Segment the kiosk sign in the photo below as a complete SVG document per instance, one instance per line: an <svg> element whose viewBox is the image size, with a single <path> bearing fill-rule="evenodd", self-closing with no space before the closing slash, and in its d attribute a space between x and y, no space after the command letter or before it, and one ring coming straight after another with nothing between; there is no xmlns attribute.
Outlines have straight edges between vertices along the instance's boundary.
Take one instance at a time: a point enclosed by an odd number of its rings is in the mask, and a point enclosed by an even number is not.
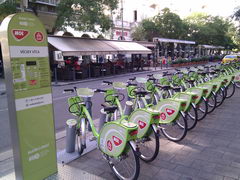
<svg viewBox="0 0 240 180"><path fill-rule="evenodd" d="M56 151L53 114L52 99L50 74L48 52L48 47L46 31L42 23L33 15L29 13L20 13L6 17L2 23L0 31L0 37L3 54L3 60L5 68L6 85L8 96L8 106L10 119L15 168L16 179L33 180L43 179L57 172L56 159Z"/></svg>

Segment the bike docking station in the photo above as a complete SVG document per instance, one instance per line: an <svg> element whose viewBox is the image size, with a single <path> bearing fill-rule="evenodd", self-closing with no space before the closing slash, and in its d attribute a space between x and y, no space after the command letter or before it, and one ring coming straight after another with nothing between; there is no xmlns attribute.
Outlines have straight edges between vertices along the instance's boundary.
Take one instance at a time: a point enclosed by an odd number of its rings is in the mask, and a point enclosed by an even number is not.
<svg viewBox="0 0 240 180"><path fill-rule="evenodd" d="M7 93L10 124L13 152L15 175L16 180L41 180L57 173L56 146L54 122L52 101L51 78L50 74L48 50L47 34L44 26L37 17L30 13L18 13L9 16L4 19L0 28L0 40L2 49L4 68L5 66L6 93Z"/></svg>
<svg viewBox="0 0 240 180"><path fill-rule="evenodd" d="M86 148L82 154L80 155L79 156L78 149L78 148L76 144L77 141L76 136L77 124L77 120L75 119L68 119L66 122L66 130L65 145L65 149L61 150L57 152L57 159L58 163L67 164L92 151L96 149L97 147L97 142L95 138L91 138L93 137L88 133L87 132L86 139ZM91 97L85 96L87 97L83 97L84 102L86 103L86 107L88 110L91 116L92 116L92 108L90 104L87 102L91 102ZM102 118L104 118L105 113L102 110L101 113L103 116L102 115L100 119L101 119L106 120ZM87 128L85 130L91 132L91 128L89 124ZM101 120L100 120L100 124L101 124ZM99 119L95 120L98 121ZM104 124L103 122L102 125Z"/></svg>

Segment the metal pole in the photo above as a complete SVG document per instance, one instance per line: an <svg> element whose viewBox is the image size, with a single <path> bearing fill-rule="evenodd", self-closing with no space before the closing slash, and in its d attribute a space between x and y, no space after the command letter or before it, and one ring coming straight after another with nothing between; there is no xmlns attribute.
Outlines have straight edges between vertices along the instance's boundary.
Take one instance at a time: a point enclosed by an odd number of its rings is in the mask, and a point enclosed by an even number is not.
<svg viewBox="0 0 240 180"><path fill-rule="evenodd" d="M75 67L73 67L73 81L76 81L76 76Z"/></svg>
<svg viewBox="0 0 240 180"><path fill-rule="evenodd" d="M57 67L54 67L54 74L55 80L55 84L58 84L57 75Z"/></svg>
<svg viewBox="0 0 240 180"><path fill-rule="evenodd" d="M124 36L123 31L124 33L123 26L123 0L121 0L121 15L122 27L121 26L122 30L122 33L121 40L124 40L123 37Z"/></svg>

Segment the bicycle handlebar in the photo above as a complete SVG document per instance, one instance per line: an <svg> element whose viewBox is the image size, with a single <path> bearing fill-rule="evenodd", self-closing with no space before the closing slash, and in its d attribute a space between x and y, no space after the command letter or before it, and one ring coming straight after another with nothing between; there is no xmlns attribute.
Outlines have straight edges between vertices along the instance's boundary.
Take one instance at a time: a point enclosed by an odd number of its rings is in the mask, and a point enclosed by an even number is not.
<svg viewBox="0 0 240 180"><path fill-rule="evenodd" d="M76 90L74 89L65 89L64 88L63 93L71 92L72 93Z"/></svg>
<svg viewBox="0 0 240 180"><path fill-rule="evenodd" d="M132 77L134 78L130 78L128 79L132 81L136 80L136 77Z"/></svg>
<svg viewBox="0 0 240 180"><path fill-rule="evenodd" d="M103 83L110 85L112 85L114 83L110 81L103 81Z"/></svg>
<svg viewBox="0 0 240 180"><path fill-rule="evenodd" d="M107 92L107 90L97 89L93 91L96 92L102 93L103 91L103 93Z"/></svg>

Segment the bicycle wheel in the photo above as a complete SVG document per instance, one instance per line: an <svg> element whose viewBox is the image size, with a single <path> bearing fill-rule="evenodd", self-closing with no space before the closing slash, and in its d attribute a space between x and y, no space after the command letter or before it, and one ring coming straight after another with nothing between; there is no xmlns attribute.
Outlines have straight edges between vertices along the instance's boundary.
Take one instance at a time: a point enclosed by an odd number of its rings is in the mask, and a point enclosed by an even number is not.
<svg viewBox="0 0 240 180"><path fill-rule="evenodd" d="M86 147L86 123L85 119L81 119L80 124L80 128L77 129L76 134L76 140L78 152L79 155L81 155Z"/></svg>
<svg viewBox="0 0 240 180"><path fill-rule="evenodd" d="M198 121L199 121L205 118L208 112L208 104L207 100L202 97L200 102L201 103L197 104L196 108L197 106Z"/></svg>
<svg viewBox="0 0 240 180"><path fill-rule="evenodd" d="M226 98L228 98L232 97L235 92L235 86L234 82L231 82L226 88Z"/></svg>
<svg viewBox="0 0 240 180"><path fill-rule="evenodd" d="M180 141L186 136L188 127L187 122L187 121L183 112L180 112L179 118L174 121L170 123L166 124L160 124L160 128L164 136L168 139L172 141L176 142Z"/></svg>
<svg viewBox="0 0 240 180"><path fill-rule="evenodd" d="M191 103L191 106L189 110L185 113L186 115L186 117L185 117L187 120L188 130L190 130L194 128L197 124L198 118L197 110L195 105Z"/></svg>
<svg viewBox="0 0 240 180"><path fill-rule="evenodd" d="M214 111L216 107L217 103L216 98L216 93L215 95L212 91L211 94L209 98L208 99L208 113L210 113Z"/></svg>
<svg viewBox="0 0 240 180"><path fill-rule="evenodd" d="M240 82L235 82L235 86L238 88L240 88Z"/></svg>
<svg viewBox="0 0 240 180"><path fill-rule="evenodd" d="M140 157L143 161L148 162L150 162L154 160L157 156L159 152L159 135L154 129L152 125L151 126L149 129L148 135L147 136L142 138L137 141L139 142L138 144L140 151Z"/></svg>
<svg viewBox="0 0 240 180"><path fill-rule="evenodd" d="M118 158L114 158L107 156L108 164L109 162L110 167L118 179L125 180L134 180L138 178L140 170L140 165L139 158L137 154L137 153L129 142L128 141L126 148L127 148L126 152L119 157Z"/></svg>
<svg viewBox="0 0 240 180"><path fill-rule="evenodd" d="M216 93L216 100L217 104L216 102L216 107L218 107L223 103L225 99L225 96L224 92L225 92L223 88L219 89Z"/></svg>

